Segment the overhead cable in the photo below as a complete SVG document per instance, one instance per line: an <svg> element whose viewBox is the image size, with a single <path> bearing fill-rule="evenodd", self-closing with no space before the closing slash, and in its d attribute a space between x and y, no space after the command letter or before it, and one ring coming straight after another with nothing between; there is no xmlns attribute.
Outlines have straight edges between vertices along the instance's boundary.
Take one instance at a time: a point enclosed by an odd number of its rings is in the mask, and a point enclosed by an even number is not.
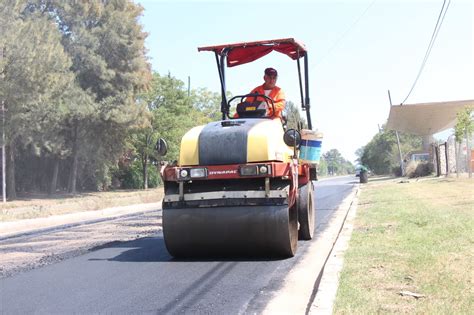
<svg viewBox="0 0 474 315"><path fill-rule="evenodd" d="M444 18L449 7L451 0L449 0L447 6L446 4L446 0L444 0L435 27L430 41L426 52L420 68L415 80L408 94L401 104L404 104L407 100L411 94L414 89L428 59L435 41L439 32L439 31L444 20Z"/></svg>
<svg viewBox="0 0 474 315"><path fill-rule="evenodd" d="M321 64L323 63L323 62L338 45L346 36L360 21L377 0L373 0L366 8L362 13L346 30L331 46L326 53L319 61L314 67L315 68Z"/></svg>

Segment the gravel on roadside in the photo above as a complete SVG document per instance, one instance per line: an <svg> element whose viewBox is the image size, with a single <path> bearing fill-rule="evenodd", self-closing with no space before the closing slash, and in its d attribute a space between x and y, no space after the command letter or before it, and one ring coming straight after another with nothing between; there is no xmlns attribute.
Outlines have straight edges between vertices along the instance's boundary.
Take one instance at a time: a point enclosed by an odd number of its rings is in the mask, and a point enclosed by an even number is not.
<svg viewBox="0 0 474 315"><path fill-rule="evenodd" d="M30 234L0 241L0 278L10 277L15 274L55 263L70 258L78 256L108 244L131 241L136 239L156 236L161 229L161 210L152 210L132 216L127 216L115 218L110 220L92 224L85 224L63 229L54 230L47 233Z"/></svg>

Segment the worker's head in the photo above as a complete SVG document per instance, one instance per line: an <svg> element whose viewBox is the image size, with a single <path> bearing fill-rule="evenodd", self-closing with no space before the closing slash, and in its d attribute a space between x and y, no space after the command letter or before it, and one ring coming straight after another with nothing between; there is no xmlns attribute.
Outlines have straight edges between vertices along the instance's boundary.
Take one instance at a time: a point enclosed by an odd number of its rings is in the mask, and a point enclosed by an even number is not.
<svg viewBox="0 0 474 315"><path fill-rule="evenodd" d="M273 68L266 68L264 74L264 89L272 89L275 87L278 75L277 71Z"/></svg>

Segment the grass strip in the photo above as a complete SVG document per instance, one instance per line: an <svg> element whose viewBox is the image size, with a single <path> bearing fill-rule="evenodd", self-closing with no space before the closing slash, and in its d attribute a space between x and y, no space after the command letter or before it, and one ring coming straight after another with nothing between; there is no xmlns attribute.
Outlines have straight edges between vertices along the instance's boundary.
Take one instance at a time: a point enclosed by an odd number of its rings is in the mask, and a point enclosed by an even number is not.
<svg viewBox="0 0 474 315"><path fill-rule="evenodd" d="M334 309L335 314L413 313L418 314L473 314L474 304L474 181L467 179L447 179L431 178L427 180L403 182L399 180L387 180L371 182L362 188L355 224L349 247L344 257L344 263Z"/></svg>

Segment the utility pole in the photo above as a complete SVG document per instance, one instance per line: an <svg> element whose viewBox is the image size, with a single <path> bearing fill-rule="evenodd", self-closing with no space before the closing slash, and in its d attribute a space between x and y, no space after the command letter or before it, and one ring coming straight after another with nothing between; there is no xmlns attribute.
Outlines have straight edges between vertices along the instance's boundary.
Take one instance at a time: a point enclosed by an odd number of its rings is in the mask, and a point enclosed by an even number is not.
<svg viewBox="0 0 474 315"><path fill-rule="evenodd" d="M396 134L398 148L400 161L401 173L402 177L405 176L404 165L402 154L401 150L399 137L398 132L399 131L395 130ZM391 106L392 106L391 95L390 96L390 92L388 89L388 94L390 105Z"/></svg>
<svg viewBox="0 0 474 315"><path fill-rule="evenodd" d="M3 100L1 100L2 122L2 191L3 203L6 203L6 160L5 147L6 149L5 142L5 105ZM4 49L2 46L0 49L0 62L3 62L4 54ZM1 76L3 77L3 69L0 69Z"/></svg>
<svg viewBox="0 0 474 315"><path fill-rule="evenodd" d="M470 138L471 135L469 134L467 130L465 132L466 144L466 155L467 163L468 177L471 178L472 178L471 159L472 152L471 154ZM465 128L467 129L467 127Z"/></svg>
<svg viewBox="0 0 474 315"><path fill-rule="evenodd" d="M6 166L5 141L5 114L4 101L1 101L2 109L1 107L2 113L2 190L3 202L6 203Z"/></svg>
<svg viewBox="0 0 474 315"><path fill-rule="evenodd" d="M189 75L188 77L188 89L187 92L189 98L190 96L190 88L191 80Z"/></svg>

